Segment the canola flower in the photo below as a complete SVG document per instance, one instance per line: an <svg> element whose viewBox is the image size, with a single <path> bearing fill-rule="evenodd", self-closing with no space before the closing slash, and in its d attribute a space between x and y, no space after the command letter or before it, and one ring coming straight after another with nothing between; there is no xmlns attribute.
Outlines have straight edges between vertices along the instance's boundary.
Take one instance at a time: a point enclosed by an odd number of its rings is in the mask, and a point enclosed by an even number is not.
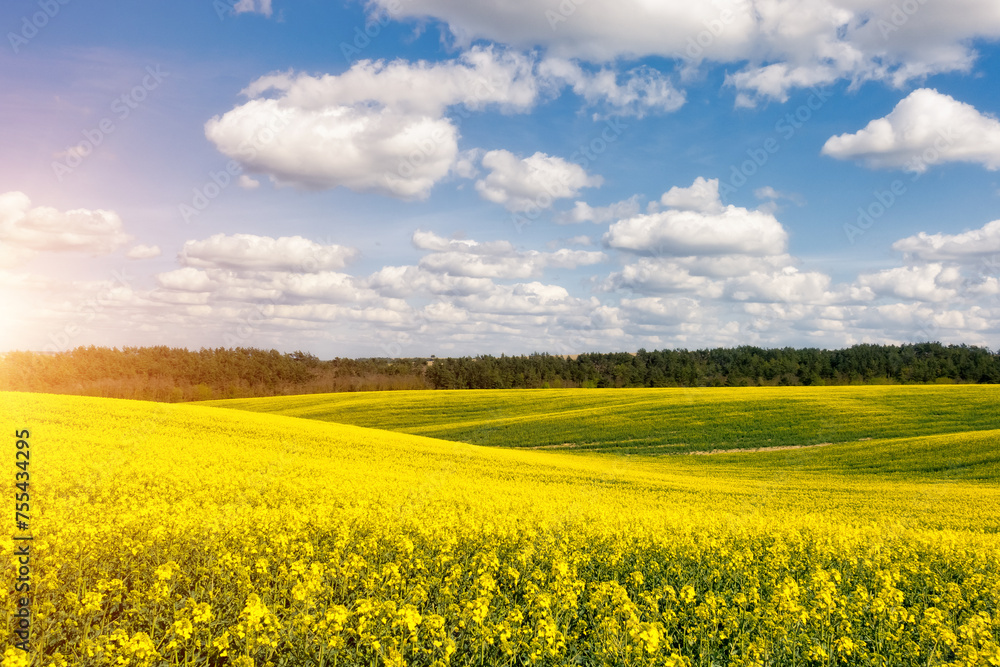
<svg viewBox="0 0 1000 667"><path fill-rule="evenodd" d="M994 481L938 481L899 474L875 477L806 467L755 467L754 458L641 459L488 449L401 434L206 407L8 393L0 395L9 429L31 424L35 491L32 653L7 648L2 666L214 665L256 666L631 665L1000 665L1000 491ZM14 541L0 538L4 585L13 586ZM4 600L8 636L12 631L13 598ZM948 460L948 442L923 454Z"/></svg>

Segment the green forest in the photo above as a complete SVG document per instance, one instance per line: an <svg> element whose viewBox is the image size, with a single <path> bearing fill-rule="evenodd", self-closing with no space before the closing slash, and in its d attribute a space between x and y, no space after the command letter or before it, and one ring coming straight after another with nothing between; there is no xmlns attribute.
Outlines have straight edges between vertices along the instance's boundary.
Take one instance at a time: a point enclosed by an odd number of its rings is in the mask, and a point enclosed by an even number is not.
<svg viewBox="0 0 1000 667"><path fill-rule="evenodd" d="M593 353L570 356L547 355L385 359L379 358L321 360L310 353L242 348L188 349L164 347L82 347L56 354L13 352L0 356L0 390L59 393L173 402L211 399L353 391L428 389L670 387L952 383L1000 383L1000 354L975 346L922 343L897 346L864 344L838 350L743 347L696 350L666 350L631 353Z"/></svg>

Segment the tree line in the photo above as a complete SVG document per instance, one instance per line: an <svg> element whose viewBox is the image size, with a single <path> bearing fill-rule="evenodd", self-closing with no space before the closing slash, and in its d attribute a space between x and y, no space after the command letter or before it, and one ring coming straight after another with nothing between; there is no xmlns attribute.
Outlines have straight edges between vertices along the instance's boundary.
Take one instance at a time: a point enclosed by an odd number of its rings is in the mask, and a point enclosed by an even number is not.
<svg viewBox="0 0 1000 667"><path fill-rule="evenodd" d="M527 356L484 356L453 358L375 358L322 360L306 352L285 353L251 348L219 348L194 351L163 346L113 348L89 346L55 354L13 352L0 356L0 390L60 393L175 402L180 401L330 392L405 389L438 389L765 386L954 382L967 383L1000 383L1000 354L975 346L921 343L896 346L863 344L837 350L750 347L598 353L564 356L540 353Z"/></svg>
<svg viewBox="0 0 1000 667"><path fill-rule="evenodd" d="M570 357L539 354L524 357L488 356L440 359L426 370L425 375L431 385L437 389L564 387L671 387L752 386L953 382L970 383L1000 383L1000 355L981 347L932 343L920 343L897 346L864 344L838 350L782 348L770 349L749 346L696 350L640 350L636 353L593 353Z"/></svg>
<svg viewBox="0 0 1000 667"><path fill-rule="evenodd" d="M174 402L184 401L346 391L428 388L422 377L424 360L386 359L338 359L323 361L311 354L298 351L289 353L251 348L219 348L194 351L163 346L113 348L89 346L58 353L13 352L0 356L0 390L43 392Z"/></svg>

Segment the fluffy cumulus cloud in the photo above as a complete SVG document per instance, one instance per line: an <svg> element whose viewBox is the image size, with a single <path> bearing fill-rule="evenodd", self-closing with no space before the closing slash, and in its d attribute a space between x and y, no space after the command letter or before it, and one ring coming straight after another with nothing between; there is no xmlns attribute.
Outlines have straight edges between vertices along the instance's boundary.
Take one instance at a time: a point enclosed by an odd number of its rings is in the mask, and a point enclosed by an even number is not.
<svg viewBox="0 0 1000 667"><path fill-rule="evenodd" d="M657 203L670 209L629 217L611 225L603 240L606 246L624 251L627 263L598 284L599 289L607 293L630 292L638 296L632 304L645 304L644 311L654 315L665 304L682 304L678 299L696 299L701 306L728 320L717 322L716 334L741 321L746 325L753 308L762 305L783 306L770 312L804 318L803 313L835 304L862 304L875 298L872 290L864 285L834 284L830 276L820 271L799 269L797 260L786 253L787 233L771 212L723 205L719 198L718 180L699 177L689 186L671 187Z"/></svg>
<svg viewBox="0 0 1000 667"><path fill-rule="evenodd" d="M520 158L505 150L493 150L483 154L481 164L488 172L485 177L477 181L475 187L482 198L497 203L514 212L523 212L550 208L556 199L576 197L582 188L600 186L604 180L600 177L588 174L580 165L540 152L526 158Z"/></svg>
<svg viewBox="0 0 1000 667"><path fill-rule="evenodd" d="M528 57L487 47L469 50L460 59L435 63L402 61L360 61L341 75L314 76L289 72L261 77L242 92L250 99L246 103L208 121L205 127L206 136L225 154L239 161L248 170L270 175L277 183L312 188L346 187L358 191L370 191L406 199L426 198L434 185L449 173L458 155L458 129L454 122L444 116L446 108L457 105L476 110L493 105L505 110L524 111L534 106L538 92L531 61Z"/></svg>
<svg viewBox="0 0 1000 667"><path fill-rule="evenodd" d="M96 255L106 255L127 244L132 238L123 231L123 222L116 212L105 210L76 209L63 212L51 207L32 207L30 197L17 191L0 194L0 260L14 264L34 256L37 252L60 251L73 251Z"/></svg>
<svg viewBox="0 0 1000 667"><path fill-rule="evenodd" d="M702 177L697 177L692 185L688 187L675 186L662 195L660 202L665 206L679 210L694 211L704 213L720 213L723 209L719 193L719 179L706 179Z"/></svg>
<svg viewBox="0 0 1000 667"><path fill-rule="evenodd" d="M612 224L603 239L606 246L640 254L683 257L698 255L747 255L764 256L782 254L786 249L788 237L783 227L772 214L729 205L724 207L718 197L718 180L698 179L688 188L673 188L663 196L663 202L680 207L654 213L635 216Z"/></svg>
<svg viewBox="0 0 1000 667"><path fill-rule="evenodd" d="M342 269L358 255L356 249L334 244L322 245L299 236L274 238L247 234L217 234L203 240L186 242L179 256L180 263L192 267L254 270L259 271L289 271L310 272Z"/></svg>
<svg viewBox="0 0 1000 667"><path fill-rule="evenodd" d="M759 98L785 99L792 88L821 85L844 79L852 81L879 80L898 86L912 79L942 72L968 71L976 59L973 40L1000 38L1000 5L980 0L956 0L947 3L922 0L721 0L714 2L615 0L553 3L542 9L532 0L445 2L441 0L372 0L373 11L385 11L399 20L433 17L445 22L460 45L482 38L527 49L542 46L554 57L576 58L598 63L653 56L672 58L691 68L704 61L741 66L726 79L739 91L739 103L751 105Z"/></svg>
<svg viewBox="0 0 1000 667"><path fill-rule="evenodd" d="M929 261L946 261L962 263L981 263L995 265L1000 254L1000 219L988 223L981 228L951 235L938 233L932 235L922 231L916 235L902 239L893 244L893 249L900 252L913 259Z"/></svg>
<svg viewBox="0 0 1000 667"><path fill-rule="evenodd" d="M995 117L982 114L972 106L932 89L918 89L900 101L887 116L873 120L864 128L853 134L844 134L832 137L825 143L821 153L835 158L859 160L874 168L900 168L919 173L926 171L930 165L948 162L978 163L991 170L1000 169L1000 122Z"/></svg>
<svg viewBox="0 0 1000 667"><path fill-rule="evenodd" d="M939 263L932 263L924 265L899 267L859 276L859 283L870 288L877 294L928 302L942 302L954 299L958 296L957 287L961 279L959 271L953 267L946 267Z"/></svg>
<svg viewBox="0 0 1000 667"><path fill-rule="evenodd" d="M802 272L793 266L788 266L777 272L755 272L728 281L725 287L726 294L736 301L747 301L789 303L828 303L834 296L830 293L831 280L829 276L817 271Z"/></svg>
<svg viewBox="0 0 1000 667"><path fill-rule="evenodd" d="M404 199L425 199L437 183L450 173L473 179L480 154L475 149L460 152L458 124L447 113L454 108L475 111L496 110L506 113L523 113L532 109L543 96L550 97L570 87L601 115L637 116L674 111L684 103L684 97L664 74L644 66L620 74L610 69L590 71L567 59L538 60L537 56L493 46L475 46L457 58L440 62L361 60L342 73L317 76L289 71L260 77L241 92L248 101L206 122L205 134L222 153L234 159L250 172L269 175L277 184L313 189L344 187L361 192L373 192ZM253 189L260 183L246 173L240 177L240 186Z"/></svg>

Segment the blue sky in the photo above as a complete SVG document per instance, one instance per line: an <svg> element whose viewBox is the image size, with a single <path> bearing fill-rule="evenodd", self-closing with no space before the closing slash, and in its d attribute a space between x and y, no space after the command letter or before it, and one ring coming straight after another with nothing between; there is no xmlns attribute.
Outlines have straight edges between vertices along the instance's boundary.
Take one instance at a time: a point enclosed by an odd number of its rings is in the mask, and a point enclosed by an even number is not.
<svg viewBox="0 0 1000 667"><path fill-rule="evenodd" d="M309 350L323 357L551 353L740 345L840 347L860 342L942 341L1000 347L1000 179L999 6L990 0L717 0L713 2L372 0L366 3L205 0L166 4L37 0L0 7L0 306L6 318L0 349L58 350L83 345L251 346Z"/></svg>

